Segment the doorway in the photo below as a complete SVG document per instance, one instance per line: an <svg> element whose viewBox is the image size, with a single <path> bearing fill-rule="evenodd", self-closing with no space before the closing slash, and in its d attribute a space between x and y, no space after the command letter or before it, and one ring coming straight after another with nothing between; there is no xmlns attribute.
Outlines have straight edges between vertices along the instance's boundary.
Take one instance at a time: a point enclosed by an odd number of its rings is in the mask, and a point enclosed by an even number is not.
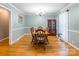
<svg viewBox="0 0 79 59"><path fill-rule="evenodd" d="M9 44L9 25L10 15L10 11L9 11L5 8L1 6L0 7L0 44L3 44L4 41L5 44Z"/></svg>
<svg viewBox="0 0 79 59"><path fill-rule="evenodd" d="M68 42L68 12L64 12L60 14L59 17L59 31L60 39L61 39L66 42Z"/></svg>

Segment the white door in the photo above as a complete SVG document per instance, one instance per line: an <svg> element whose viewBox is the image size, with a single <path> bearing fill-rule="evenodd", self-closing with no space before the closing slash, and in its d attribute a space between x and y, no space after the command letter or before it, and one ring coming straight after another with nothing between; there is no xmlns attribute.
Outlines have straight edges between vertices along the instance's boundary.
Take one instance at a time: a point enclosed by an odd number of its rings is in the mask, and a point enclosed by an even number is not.
<svg viewBox="0 0 79 59"><path fill-rule="evenodd" d="M59 28L60 38L63 40L67 42L68 40L68 12L63 12L65 13L61 13L59 16Z"/></svg>

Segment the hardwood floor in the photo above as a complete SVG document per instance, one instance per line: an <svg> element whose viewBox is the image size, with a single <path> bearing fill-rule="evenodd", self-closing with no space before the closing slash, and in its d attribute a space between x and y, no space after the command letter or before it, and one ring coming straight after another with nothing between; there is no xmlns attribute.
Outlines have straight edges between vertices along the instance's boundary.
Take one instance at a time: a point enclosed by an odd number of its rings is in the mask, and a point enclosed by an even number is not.
<svg viewBox="0 0 79 59"><path fill-rule="evenodd" d="M69 45L62 41L60 41L56 38L58 37L53 36L49 36L48 38L49 42L49 44L44 47L45 46L37 46L37 47L31 44L31 41L32 37L30 36L25 36L23 37L17 42L11 46L9 46L8 41L8 40L3 41L5 42L0 42L0 56L79 56L79 51L75 49Z"/></svg>

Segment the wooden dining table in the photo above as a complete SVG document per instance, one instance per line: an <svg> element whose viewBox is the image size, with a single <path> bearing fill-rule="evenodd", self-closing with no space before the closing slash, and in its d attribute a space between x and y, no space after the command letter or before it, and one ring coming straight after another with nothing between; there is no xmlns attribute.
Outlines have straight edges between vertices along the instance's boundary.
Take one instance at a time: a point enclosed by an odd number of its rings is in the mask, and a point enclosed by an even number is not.
<svg viewBox="0 0 79 59"><path fill-rule="evenodd" d="M31 40L36 42L34 43L39 43L40 42L45 43L49 42L48 41L47 35L48 37L47 33L48 35L47 31L46 31L43 29L37 29L33 32L31 33L34 35L34 39Z"/></svg>

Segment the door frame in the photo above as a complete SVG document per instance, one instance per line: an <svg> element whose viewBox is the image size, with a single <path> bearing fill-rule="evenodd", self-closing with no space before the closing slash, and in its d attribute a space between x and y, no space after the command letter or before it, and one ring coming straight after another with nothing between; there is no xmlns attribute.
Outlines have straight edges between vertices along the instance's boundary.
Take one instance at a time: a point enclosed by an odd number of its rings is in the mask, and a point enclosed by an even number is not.
<svg viewBox="0 0 79 59"><path fill-rule="evenodd" d="M0 6L10 12L9 24L9 45L11 45L12 33L12 20L11 22L12 18L12 14L11 9L10 9L5 6L1 4L0 5Z"/></svg>
<svg viewBox="0 0 79 59"><path fill-rule="evenodd" d="M69 23L68 19L69 21L69 14L66 10L65 12L59 14L59 39L61 39L66 42L68 42L69 38L68 39L69 31L68 33L69 27L68 29ZM60 15L64 13L67 13L66 17L68 18L63 20L65 20L65 25L64 23L65 28L64 32L65 30L64 36L65 34L65 38L62 38L61 36L62 34L60 32L60 27L61 29L60 22Z"/></svg>

